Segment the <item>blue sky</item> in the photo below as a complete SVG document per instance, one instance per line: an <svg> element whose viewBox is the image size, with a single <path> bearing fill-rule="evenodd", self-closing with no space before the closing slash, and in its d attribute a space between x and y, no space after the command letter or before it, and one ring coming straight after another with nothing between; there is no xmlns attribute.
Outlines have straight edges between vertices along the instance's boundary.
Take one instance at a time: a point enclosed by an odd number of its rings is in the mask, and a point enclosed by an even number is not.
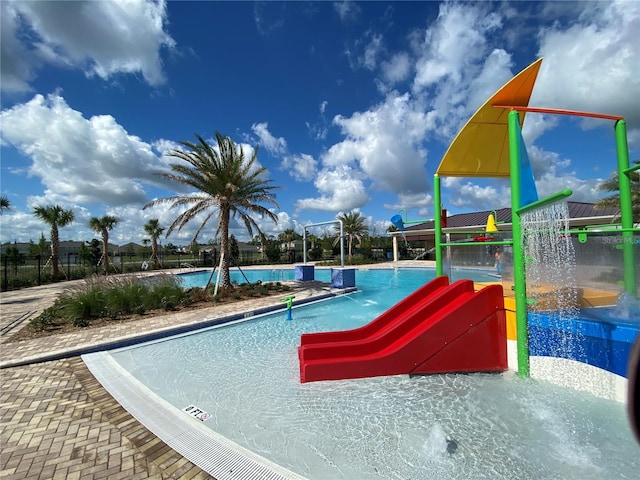
<svg viewBox="0 0 640 480"><path fill-rule="evenodd" d="M149 1L29 2L1 1L1 189L14 206L1 217L0 242L37 240L48 228L32 215L33 206L57 204L73 209L77 222L61 230L61 239L88 240L97 236L87 226L90 216L114 215L121 220L110 236L113 243L142 242L144 224L153 217L167 227L180 212L163 208L141 210L147 201L185 191L153 175L175 161L165 154L196 134L211 139L215 130L230 136L248 152L259 144L258 163L267 168L273 184L282 187L277 194L279 223L257 219L264 233L275 235L292 227L301 233L303 224L333 220L337 214L357 210L367 217L372 233L383 234L398 209L407 208L409 220L433 217L432 177L449 143L475 110L509 79L538 58L545 58L529 105L593 111L626 117L631 160L640 158L640 1L598 2L171 2ZM574 190L573 200L591 202L602 195L593 188L616 167L613 123L530 113L525 121L524 134L541 197L567 187ZM450 214L509 206L509 187L505 181L452 178L444 180L443 202ZM163 241L187 245L197 227L195 223ZM240 240L249 240L241 225L233 223L231 232ZM213 224L198 240L208 242L216 229Z"/></svg>

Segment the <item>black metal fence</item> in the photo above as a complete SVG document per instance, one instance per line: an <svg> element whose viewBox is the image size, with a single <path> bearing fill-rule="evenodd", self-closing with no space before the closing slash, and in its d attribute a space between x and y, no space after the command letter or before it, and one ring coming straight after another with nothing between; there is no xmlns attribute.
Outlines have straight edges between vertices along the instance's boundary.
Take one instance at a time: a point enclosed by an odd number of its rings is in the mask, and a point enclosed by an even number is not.
<svg viewBox="0 0 640 480"><path fill-rule="evenodd" d="M101 258L83 258L75 253L64 254L59 257L57 279L53 279L53 267L51 258L39 255L25 255L14 252L10 254L2 254L0 261L0 289L4 291L37 286L58 281L81 279L91 275L105 273ZM203 251L197 255L179 252L168 255L160 254L159 263L155 266L151 261L148 253L117 253L109 256L109 274L131 273L152 270L163 270L179 268L200 268L211 267L217 264L219 258L213 253ZM302 260L301 254L294 257L289 256L283 253L279 260L270 259L257 253L248 254L241 251L239 257L232 260L231 265L236 266L256 265L276 263L289 263Z"/></svg>
<svg viewBox="0 0 640 480"><path fill-rule="evenodd" d="M52 278L54 271L51 258L38 255L33 256L25 255L3 255L1 260L0 275L0 288L4 291L41 285L57 281L80 279L95 274L105 274L102 259L96 260L83 259L78 254L68 254L60 257L58 261L58 275L56 279ZM183 267L200 267L211 266L215 263L212 257L204 255L197 257L187 254L177 254L161 258L159 265L153 265L147 255L115 255L109 257L109 274L137 272L154 269L169 269Z"/></svg>

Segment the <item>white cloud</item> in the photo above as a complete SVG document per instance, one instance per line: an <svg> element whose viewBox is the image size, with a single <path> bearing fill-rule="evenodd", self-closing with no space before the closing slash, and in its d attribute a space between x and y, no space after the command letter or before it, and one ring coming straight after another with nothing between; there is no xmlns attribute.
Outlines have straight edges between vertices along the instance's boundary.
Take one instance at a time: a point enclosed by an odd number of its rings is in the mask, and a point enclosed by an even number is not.
<svg viewBox="0 0 640 480"><path fill-rule="evenodd" d="M360 60L363 66L369 70L374 70L377 65L377 58L380 53L382 49L382 35L378 34L374 34L369 42L365 48L364 54Z"/></svg>
<svg viewBox="0 0 640 480"><path fill-rule="evenodd" d="M354 21L359 15L361 11L360 7L355 3L351 1L345 0L343 1L334 2L334 8L342 22L347 22Z"/></svg>
<svg viewBox="0 0 640 480"><path fill-rule="evenodd" d="M268 35L275 31L284 28L284 20L283 16L286 8L286 2L254 2L254 19L257 31L262 35Z"/></svg>
<svg viewBox="0 0 640 480"><path fill-rule="evenodd" d="M278 212L276 215L278 219L277 224L267 218L261 219L256 219L261 231L267 235L272 235L275 237L286 230L291 229L300 233L302 229L300 225L286 212ZM245 236L246 234L246 228L245 230Z"/></svg>
<svg viewBox="0 0 640 480"><path fill-rule="evenodd" d="M409 55L405 52L401 52L393 55L390 60L382 62L381 67L384 79L390 84L393 85L406 79L410 73L411 65L411 61Z"/></svg>
<svg viewBox="0 0 640 480"><path fill-rule="evenodd" d="M571 189L573 193L569 200L573 201L592 202L603 195L596 190L596 186L600 183L601 179L580 179L575 171L570 170L572 164L571 159L561 158L559 154L555 152L551 152L539 147L533 145L528 148L528 152L530 161L534 175L539 198L543 198L550 195L567 188Z"/></svg>
<svg viewBox="0 0 640 480"><path fill-rule="evenodd" d="M425 212L428 207L432 207L433 203L433 198L431 194L424 192L418 192L420 193L404 194L398 195L398 202L394 204L384 204L384 207L390 210L399 210L403 208L418 208L421 212Z"/></svg>
<svg viewBox="0 0 640 480"><path fill-rule="evenodd" d="M339 165L356 165L371 181L374 188L390 191L397 194L423 191L429 187L425 168L427 153L421 146L427 131L431 127L428 117L410 99L409 94L400 95L394 91L386 97L384 102L363 113L357 112L348 118L340 116L334 117L334 123L341 128L341 132L346 136L345 140L332 146L322 157L322 164L329 167Z"/></svg>
<svg viewBox="0 0 640 480"><path fill-rule="evenodd" d="M490 12L487 4L479 3L441 3L438 18L425 32L422 42L413 41L413 47L418 56L416 63L416 72L413 82L413 92L419 98L423 98L433 108L430 113L437 125L437 135L448 142L477 108L508 79L512 76L510 69L511 63L510 55L503 50L492 48L490 38L503 26L499 12Z"/></svg>
<svg viewBox="0 0 640 480"><path fill-rule="evenodd" d="M470 81L469 90L469 97L467 101L467 111L474 112L486 102L496 91L500 87L513 77L511 70L512 64L511 57L508 53L501 49L494 49L487 57L482 66L482 70Z"/></svg>
<svg viewBox="0 0 640 480"><path fill-rule="evenodd" d="M167 20L166 1L114 0L107 2L79 1L75 2L34 2L2 1L2 88L6 91L24 91L29 89L28 84L36 74L36 70L44 64L82 69L88 76L96 75L106 80L120 73L141 73L147 83L154 86L165 82L160 53L163 48L175 48L175 42L164 29ZM30 33L17 35L18 31Z"/></svg>
<svg viewBox="0 0 640 480"><path fill-rule="evenodd" d="M314 184L320 193L320 197L299 199L296 203L297 210L317 210L330 211L349 210L364 206L370 201L370 197L368 196L363 182L359 173L346 165L341 165L334 168L330 168L324 169L318 172L316 180Z"/></svg>
<svg viewBox="0 0 640 480"><path fill-rule="evenodd" d="M28 171L29 175L39 177L46 189L44 197L53 201L63 198L70 203L84 203L101 202L113 206L144 203L147 198L142 182L161 183L154 173L166 167L167 160L153 152L151 146L135 136L131 135L109 115L98 115L87 119L79 112L70 108L61 96L53 94L46 97L37 94L30 102L17 105L0 113L2 125L2 141L15 147L32 161Z"/></svg>
<svg viewBox="0 0 640 480"><path fill-rule="evenodd" d="M325 100L321 102L319 106L320 118L318 123L305 122L305 124L311 137L316 140L325 140L328 133L327 123L325 115L326 109L328 105L328 101Z"/></svg>
<svg viewBox="0 0 640 480"><path fill-rule="evenodd" d="M0 73L1 87L3 91L12 92L23 92L31 90L29 83L33 78L35 69L41 62L17 39L17 32L19 25L19 15L9 2L4 1L0 3L0 19L1 24L0 33L0 61L2 68Z"/></svg>
<svg viewBox="0 0 640 480"><path fill-rule="evenodd" d="M311 181L315 176L318 162L311 155L305 154L300 154L284 157L279 169L288 171L293 178L299 181Z"/></svg>
<svg viewBox="0 0 640 480"><path fill-rule="evenodd" d="M531 145L548 130L555 128L559 122L559 118L557 115L539 114L531 114L526 115L522 130L522 135L527 145Z"/></svg>
<svg viewBox="0 0 640 480"><path fill-rule="evenodd" d="M469 75L468 68L478 64L478 60L485 58L487 51L487 43L486 34L500 26L499 16L488 12L485 6L465 4L446 3L441 5L438 18L434 25L426 30L422 47L423 55L416 64L417 71L413 86L418 90L446 79L455 86L458 86L475 75Z"/></svg>
<svg viewBox="0 0 640 480"><path fill-rule="evenodd" d="M153 142L152 145L155 151L164 156L168 154L172 151L182 149L182 145L177 142L170 140L164 139L160 139Z"/></svg>
<svg viewBox="0 0 640 480"><path fill-rule="evenodd" d="M431 125L429 119L411 99L409 94L401 95L392 91L382 103L365 112L356 112L350 117L336 116L333 122L346 138L330 147L321 157L321 168L317 175L315 185L321 195L316 198L305 198L296 203L298 209L316 209L332 211L347 210L364 206L370 199L365 189L370 188L382 191L389 191L398 195L409 195L415 193L423 193L430 188L425 167L427 154L422 144Z"/></svg>
<svg viewBox="0 0 640 480"><path fill-rule="evenodd" d="M254 133L258 136L260 144L266 148L271 155L275 156L284 154L287 150L287 144L285 139L281 137L276 138L268 131L268 123L264 122L262 123L254 123L251 127Z"/></svg>
<svg viewBox="0 0 640 480"><path fill-rule="evenodd" d="M539 31L539 55L544 58L531 102L536 105L590 111L624 116L631 130L640 129L640 43L637 38L640 27L640 2L614 1L610 2L583 2L577 4L577 20L566 29L554 24ZM637 134L630 131L630 138L636 138Z"/></svg>
<svg viewBox="0 0 640 480"><path fill-rule="evenodd" d="M443 190L446 189L450 204L455 207L460 208L470 208L474 210L479 210L491 208L496 208L496 204L501 198L505 198L505 195L500 195L498 189L494 186L481 186L468 181L465 182L461 177L446 177L442 179Z"/></svg>

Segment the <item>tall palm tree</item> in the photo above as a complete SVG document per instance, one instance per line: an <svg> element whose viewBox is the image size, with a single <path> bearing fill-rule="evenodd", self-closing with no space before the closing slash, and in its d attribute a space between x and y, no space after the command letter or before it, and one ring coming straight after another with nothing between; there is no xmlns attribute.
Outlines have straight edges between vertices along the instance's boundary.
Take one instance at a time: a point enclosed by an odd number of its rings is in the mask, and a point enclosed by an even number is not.
<svg viewBox="0 0 640 480"><path fill-rule="evenodd" d="M616 170L610 178L604 181L597 186L597 189L601 191L612 192L617 192L609 196L602 198L595 203L595 208L602 208L613 207L620 208L619 178ZM631 193L631 198L633 217L634 223L640 223L640 170L630 173ZM640 160L635 160L634 164L640 163Z"/></svg>
<svg viewBox="0 0 640 480"><path fill-rule="evenodd" d="M34 216L48 224L50 227L51 257L52 267L52 276L55 281L59 276L59 228L71 224L75 219L74 212L70 209L65 209L58 205L51 205L49 206L38 206L34 207L33 212Z"/></svg>
<svg viewBox="0 0 640 480"><path fill-rule="evenodd" d="M336 218L342 221L343 225L344 234L348 239L348 254L349 260L351 260L352 254L352 248L355 240L359 243L361 243L362 239L368 235L368 229L364 222L365 222L365 218L360 212L351 212L336 216ZM340 240L340 229L337 225L336 228L335 238L333 244L336 245Z"/></svg>
<svg viewBox="0 0 640 480"><path fill-rule="evenodd" d="M164 233L164 228L159 226L159 219L150 219L144 226L144 230L146 234L150 236L152 249L151 256L151 260L155 268L159 267L158 248L158 238Z"/></svg>
<svg viewBox="0 0 640 480"><path fill-rule="evenodd" d="M7 196L3 195L1 196L0 197L0 215L6 210L10 209L11 207L11 203Z"/></svg>
<svg viewBox="0 0 640 480"><path fill-rule="evenodd" d="M285 249L289 257L290 261L295 262L295 240L299 240L303 237L299 234L295 232L295 230L290 228L285 230L278 235L278 239L281 243L280 247L282 248L282 245L285 245Z"/></svg>
<svg viewBox="0 0 640 480"><path fill-rule="evenodd" d="M188 206L189 208L179 215L168 229L167 236L175 229L179 230L201 213L204 214L204 219L194 235L194 242L212 217L217 214L217 226L214 236L220 235L220 267L222 276L221 285L222 289L231 288L229 269L230 264L229 247L229 226L231 217L241 219L251 237L254 231L262 232L254 219L256 215L269 218L276 224L279 218L272 212L260 203L269 203L279 208L273 190L278 189L266 177L267 169L256 165L257 146L249 158L245 158L243 151L228 137L216 132L216 146L209 145L201 136L196 135L197 142L181 141L182 149L174 150L168 154L182 161L170 165L171 173L162 172L157 175L193 188L197 192L153 200L143 208L169 203L170 208Z"/></svg>
<svg viewBox="0 0 640 480"><path fill-rule="evenodd" d="M97 233L101 234L103 246L102 256L105 275L107 275L109 267L108 251L109 231L113 229L117 224L119 220L113 216L106 215L102 217L92 217L89 221L89 227Z"/></svg>

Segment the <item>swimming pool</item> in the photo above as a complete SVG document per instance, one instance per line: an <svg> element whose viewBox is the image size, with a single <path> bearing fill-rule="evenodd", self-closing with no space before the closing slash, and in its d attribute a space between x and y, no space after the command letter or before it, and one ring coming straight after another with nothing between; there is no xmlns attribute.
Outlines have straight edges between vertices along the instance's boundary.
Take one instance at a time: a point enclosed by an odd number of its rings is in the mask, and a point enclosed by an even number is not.
<svg viewBox="0 0 640 480"><path fill-rule="evenodd" d="M291 268L272 269L238 268L230 269L231 282L239 284L249 282L254 283L260 281L264 282L295 281L295 270ZM463 278L485 282L496 281L496 276L490 271L483 269L472 270L452 269L451 276L453 281ZM201 270L193 272L183 273L177 275L185 288L196 287L204 287L211 276L211 270ZM419 279L423 284L426 275L430 278L435 277L435 268L402 268L398 269L380 268L367 270L357 269L359 275L363 272L381 272L384 276L391 272L403 271L409 276L411 271L422 272ZM315 268L315 280L330 283L331 279L331 268ZM366 282L376 282L369 274ZM217 270L211 282L215 282ZM412 288L412 283L406 288Z"/></svg>
<svg viewBox="0 0 640 480"><path fill-rule="evenodd" d="M114 351L109 356L150 390L170 403L177 413L193 404L212 416L203 424L184 413L184 422L196 422L298 474L311 479L465 479L469 478L514 479L547 478L569 479L636 478L640 464L623 405L539 381L518 379L512 374L435 375L426 377L395 376L356 380L300 384L296 349L302 332L351 328L367 323L430 278L423 270L357 271L359 293L295 309L292 322L286 322L282 313L265 316L255 320Z"/></svg>

